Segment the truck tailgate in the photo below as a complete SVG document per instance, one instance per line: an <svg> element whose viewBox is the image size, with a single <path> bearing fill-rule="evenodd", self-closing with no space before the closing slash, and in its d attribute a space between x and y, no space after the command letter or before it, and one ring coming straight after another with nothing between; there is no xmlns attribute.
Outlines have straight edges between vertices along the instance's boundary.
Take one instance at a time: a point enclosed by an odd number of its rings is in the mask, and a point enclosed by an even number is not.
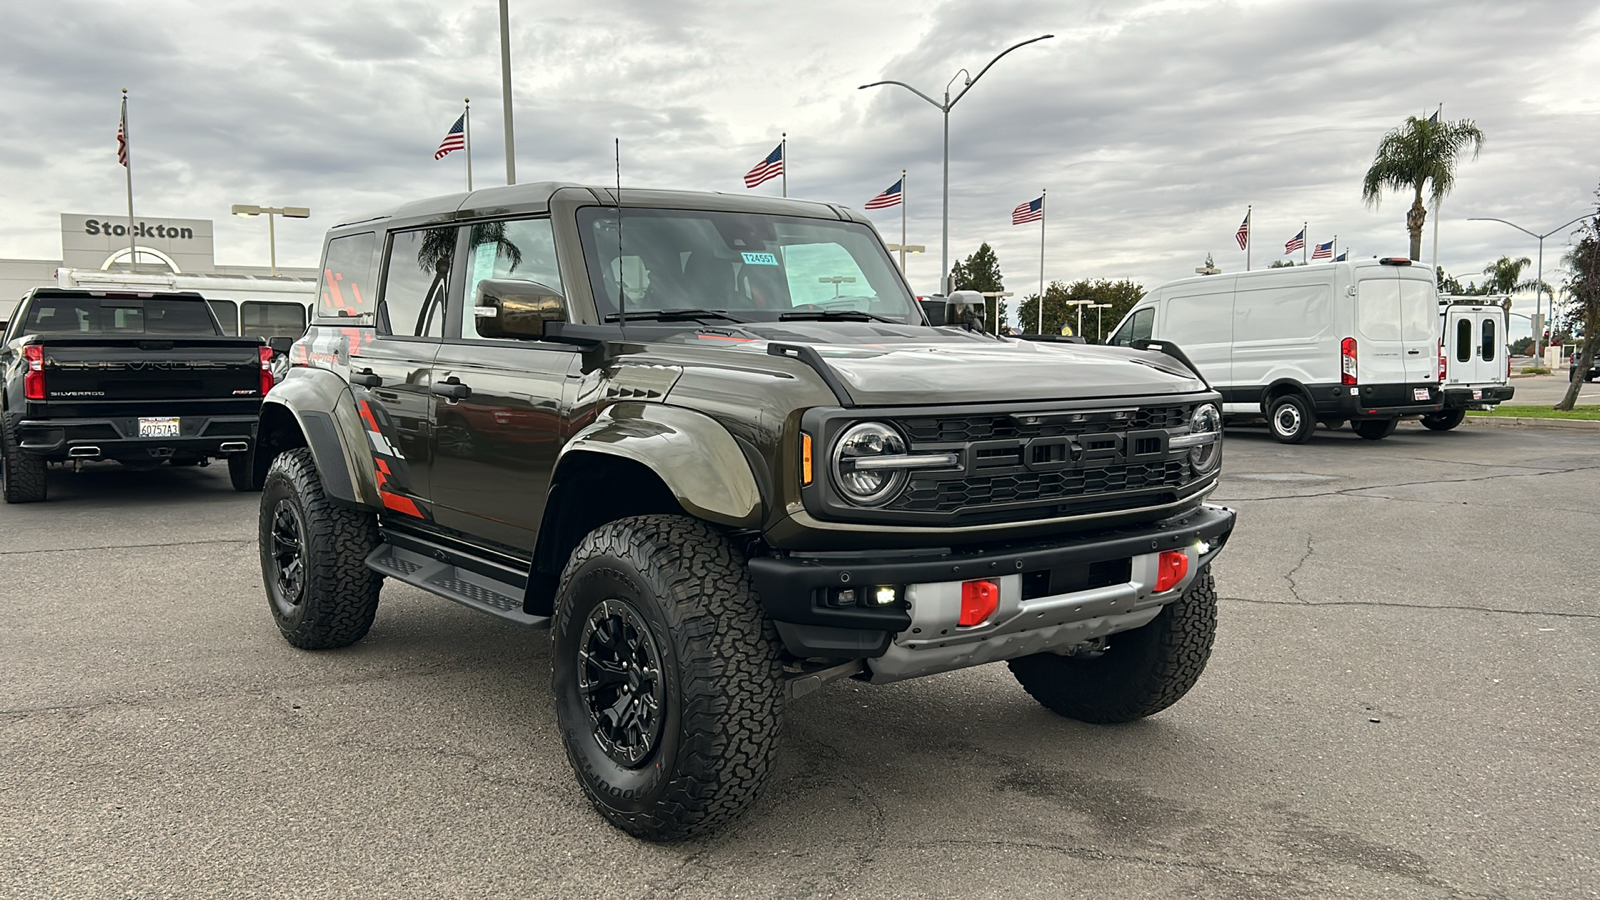
<svg viewBox="0 0 1600 900"><path fill-rule="evenodd" d="M124 336L86 337L47 337L39 341L43 348L45 402L224 399L261 396L259 342L249 338L211 337L156 338Z"/></svg>

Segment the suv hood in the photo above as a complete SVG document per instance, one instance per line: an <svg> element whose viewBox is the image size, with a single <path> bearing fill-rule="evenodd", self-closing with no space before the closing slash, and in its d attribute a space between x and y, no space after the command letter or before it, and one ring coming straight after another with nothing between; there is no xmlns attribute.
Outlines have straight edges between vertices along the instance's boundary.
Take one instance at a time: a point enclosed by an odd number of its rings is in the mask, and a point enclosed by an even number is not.
<svg viewBox="0 0 1600 900"><path fill-rule="evenodd" d="M859 406L981 403L1112 398L1191 393L1208 389L1204 382L1181 363L1163 353L1075 343L1034 342L969 333L961 330L880 324L787 322L771 324L744 324L727 333L708 328L684 338L702 346L713 343L734 352L767 354L772 342L813 346ZM786 367L802 367L806 364L788 357L778 363Z"/></svg>

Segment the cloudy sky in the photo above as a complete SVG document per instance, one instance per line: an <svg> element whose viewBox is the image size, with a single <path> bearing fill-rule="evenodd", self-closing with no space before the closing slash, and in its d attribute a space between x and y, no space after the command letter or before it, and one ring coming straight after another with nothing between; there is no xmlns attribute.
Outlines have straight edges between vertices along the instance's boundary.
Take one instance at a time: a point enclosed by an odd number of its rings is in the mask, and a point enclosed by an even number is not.
<svg viewBox="0 0 1600 900"><path fill-rule="evenodd" d="M930 248L909 267L914 286L930 291L938 281L940 113L899 88L856 89L889 77L937 94L962 67L975 71L1006 45L1047 32L1056 38L1014 52L988 73L951 114L951 257L991 242L1011 289L1038 289L1039 227L1009 225L1011 208L1049 189L1046 278L1129 277L1149 286L1191 273L1209 251L1225 271L1245 267L1232 233L1253 203L1256 267L1272 261L1305 221L1315 242L1334 237L1360 255L1405 255L1404 196L1390 196L1375 210L1361 204L1360 180L1381 135L1411 114L1473 119L1488 137L1480 158L1465 162L1441 216L1440 263L1451 273L1471 276L1500 254L1535 255L1536 243L1502 224L1465 222L1466 216L1498 216L1542 232L1592 208L1600 174L1600 6L1592 2L1355 0L1333 3L1192 0L927 2L710 0L510 0L518 180L610 181L612 137L622 139L624 184L744 192L741 175L789 132L790 195L858 206L909 168L909 242ZM136 204L141 215L216 219L219 263L266 263L264 223L227 216L230 203L310 206L314 218L279 227L279 262L315 266L322 230L344 217L403 200L464 189L462 153L435 162L431 152L471 96L478 185L504 179L495 0L348 2L0 1L0 257L59 258L59 211L113 214L124 207L123 172L113 155L119 88L130 89ZM1567 241L1565 230L1546 242L1547 281ZM875 213L887 241L899 240L898 211Z"/></svg>

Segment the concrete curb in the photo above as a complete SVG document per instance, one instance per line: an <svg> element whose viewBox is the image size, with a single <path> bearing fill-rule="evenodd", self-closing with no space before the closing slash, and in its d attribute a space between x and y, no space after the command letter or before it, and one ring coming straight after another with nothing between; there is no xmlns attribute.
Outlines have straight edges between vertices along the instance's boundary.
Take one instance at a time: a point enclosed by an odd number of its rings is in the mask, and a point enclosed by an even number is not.
<svg viewBox="0 0 1600 900"><path fill-rule="evenodd" d="M1526 417L1494 416L1469 416L1464 419L1464 424L1485 425L1500 427L1544 427L1600 431L1600 421L1592 420L1578 420Z"/></svg>

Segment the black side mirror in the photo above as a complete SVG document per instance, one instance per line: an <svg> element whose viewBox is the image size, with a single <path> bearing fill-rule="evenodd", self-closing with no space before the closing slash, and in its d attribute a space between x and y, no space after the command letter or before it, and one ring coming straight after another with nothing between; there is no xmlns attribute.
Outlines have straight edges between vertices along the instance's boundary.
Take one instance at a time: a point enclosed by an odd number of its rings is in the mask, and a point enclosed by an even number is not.
<svg viewBox="0 0 1600 900"><path fill-rule="evenodd" d="M288 336L272 336L267 339L266 344L275 354L282 355L287 355L290 351L296 339Z"/></svg>
<svg viewBox="0 0 1600 900"><path fill-rule="evenodd" d="M477 285L473 316L478 334L490 338L544 338L547 324L567 322L567 313L564 296L554 289L537 282L507 279L485 279Z"/></svg>

